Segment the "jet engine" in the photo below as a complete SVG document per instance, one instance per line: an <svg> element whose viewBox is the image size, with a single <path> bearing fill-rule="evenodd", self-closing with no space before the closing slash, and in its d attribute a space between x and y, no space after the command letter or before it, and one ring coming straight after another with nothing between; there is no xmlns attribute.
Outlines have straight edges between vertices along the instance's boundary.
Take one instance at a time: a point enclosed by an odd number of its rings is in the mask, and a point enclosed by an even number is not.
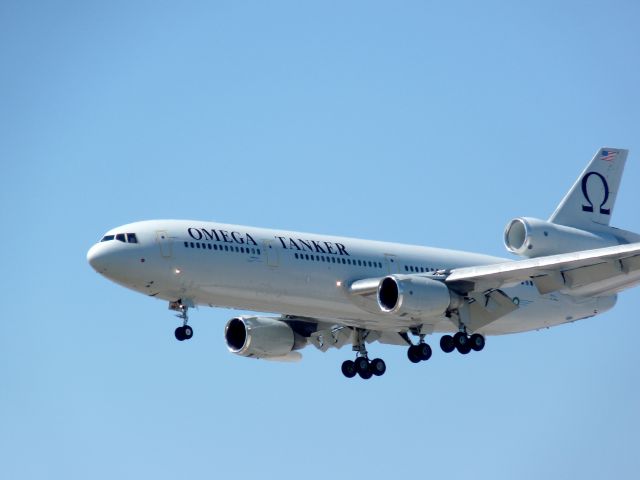
<svg viewBox="0 0 640 480"><path fill-rule="evenodd" d="M505 227L504 242L507 250L515 254L531 258L577 251L601 248L621 244L613 235L606 233L595 233L575 228L556 224L535 218L521 217L513 220Z"/></svg>
<svg viewBox="0 0 640 480"><path fill-rule="evenodd" d="M294 350L298 350L306 345L305 339L296 334L288 324L277 319L264 317L237 317L230 320L225 326L225 339L230 352L246 357L265 358L284 358Z"/></svg>
<svg viewBox="0 0 640 480"><path fill-rule="evenodd" d="M413 275L392 275L384 278L379 282L377 293L378 305L383 312L390 313L400 316L409 316L413 318L424 318L441 316L451 308L455 308L459 302L457 295L453 294L443 282L425 277Z"/></svg>

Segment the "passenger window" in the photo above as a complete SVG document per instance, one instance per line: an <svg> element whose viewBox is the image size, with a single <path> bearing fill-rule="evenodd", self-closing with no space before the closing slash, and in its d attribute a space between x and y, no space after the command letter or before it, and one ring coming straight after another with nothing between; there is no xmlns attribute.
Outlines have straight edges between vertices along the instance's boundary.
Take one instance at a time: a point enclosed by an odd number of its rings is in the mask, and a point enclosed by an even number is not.
<svg viewBox="0 0 640 480"><path fill-rule="evenodd" d="M260 255L260 249L257 249L257 254Z"/></svg>
<svg viewBox="0 0 640 480"><path fill-rule="evenodd" d="M184 244L185 247L188 247L188 242L185 241Z"/></svg>
<svg viewBox="0 0 640 480"><path fill-rule="evenodd" d="M190 246L191 248L195 248L194 243L195 242L190 242Z"/></svg>
<svg viewBox="0 0 640 480"><path fill-rule="evenodd" d="M115 237L115 239L124 243L125 242L126 242L125 238L125 234L117 234Z"/></svg>

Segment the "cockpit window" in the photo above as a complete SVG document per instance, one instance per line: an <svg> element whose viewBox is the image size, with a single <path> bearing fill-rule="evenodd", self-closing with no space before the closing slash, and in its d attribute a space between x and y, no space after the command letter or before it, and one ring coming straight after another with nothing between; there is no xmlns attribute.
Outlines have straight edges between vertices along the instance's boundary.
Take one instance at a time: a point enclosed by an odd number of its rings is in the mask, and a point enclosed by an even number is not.
<svg viewBox="0 0 640 480"><path fill-rule="evenodd" d="M99 242L104 242L108 241L117 240L124 243L138 243L137 237L135 233L118 233L120 234L105 235Z"/></svg>

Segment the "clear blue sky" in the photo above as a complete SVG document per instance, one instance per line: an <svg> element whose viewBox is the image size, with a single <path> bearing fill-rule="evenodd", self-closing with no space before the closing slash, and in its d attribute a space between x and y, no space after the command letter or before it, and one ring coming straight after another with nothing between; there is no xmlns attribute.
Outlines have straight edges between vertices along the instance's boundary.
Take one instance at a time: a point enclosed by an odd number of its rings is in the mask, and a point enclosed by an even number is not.
<svg viewBox="0 0 640 480"><path fill-rule="evenodd" d="M3 308L0 338L0 479L24 479L327 478L449 478L453 479L634 478L640 467L640 382L637 327L640 290L623 293L616 309L600 317L546 331L488 339L485 351L465 357L436 352L428 363L410 365L403 349L375 345L371 350L387 360L388 375L368 382L343 379L338 366L353 354L347 349L324 354L308 348L301 363L292 365L256 361L229 355L223 341L223 325L236 312L206 308L193 313L194 339L180 344L173 337L176 320L164 304L116 286L93 272L84 259L87 250L108 228L132 221L154 218L193 218L455 248L506 256L501 240L504 225L516 215L547 217L598 147L605 145L631 149L613 224L639 231L640 172L640 7L636 1L516 2L342 2L141 2L40 2L4 0L0 5L0 212Z"/></svg>

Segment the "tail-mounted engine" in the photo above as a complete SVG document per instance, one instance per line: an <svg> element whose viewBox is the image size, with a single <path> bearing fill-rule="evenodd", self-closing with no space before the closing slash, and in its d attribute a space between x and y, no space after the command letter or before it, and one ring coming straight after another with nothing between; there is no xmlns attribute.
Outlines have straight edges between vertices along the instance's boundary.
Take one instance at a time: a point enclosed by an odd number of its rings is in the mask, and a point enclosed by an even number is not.
<svg viewBox="0 0 640 480"><path fill-rule="evenodd" d="M505 227L504 242L507 250L515 254L531 258L576 251L602 248L615 245L620 243L613 235L606 233L595 233L567 226L552 223L538 219L526 217L521 217L513 220Z"/></svg>

